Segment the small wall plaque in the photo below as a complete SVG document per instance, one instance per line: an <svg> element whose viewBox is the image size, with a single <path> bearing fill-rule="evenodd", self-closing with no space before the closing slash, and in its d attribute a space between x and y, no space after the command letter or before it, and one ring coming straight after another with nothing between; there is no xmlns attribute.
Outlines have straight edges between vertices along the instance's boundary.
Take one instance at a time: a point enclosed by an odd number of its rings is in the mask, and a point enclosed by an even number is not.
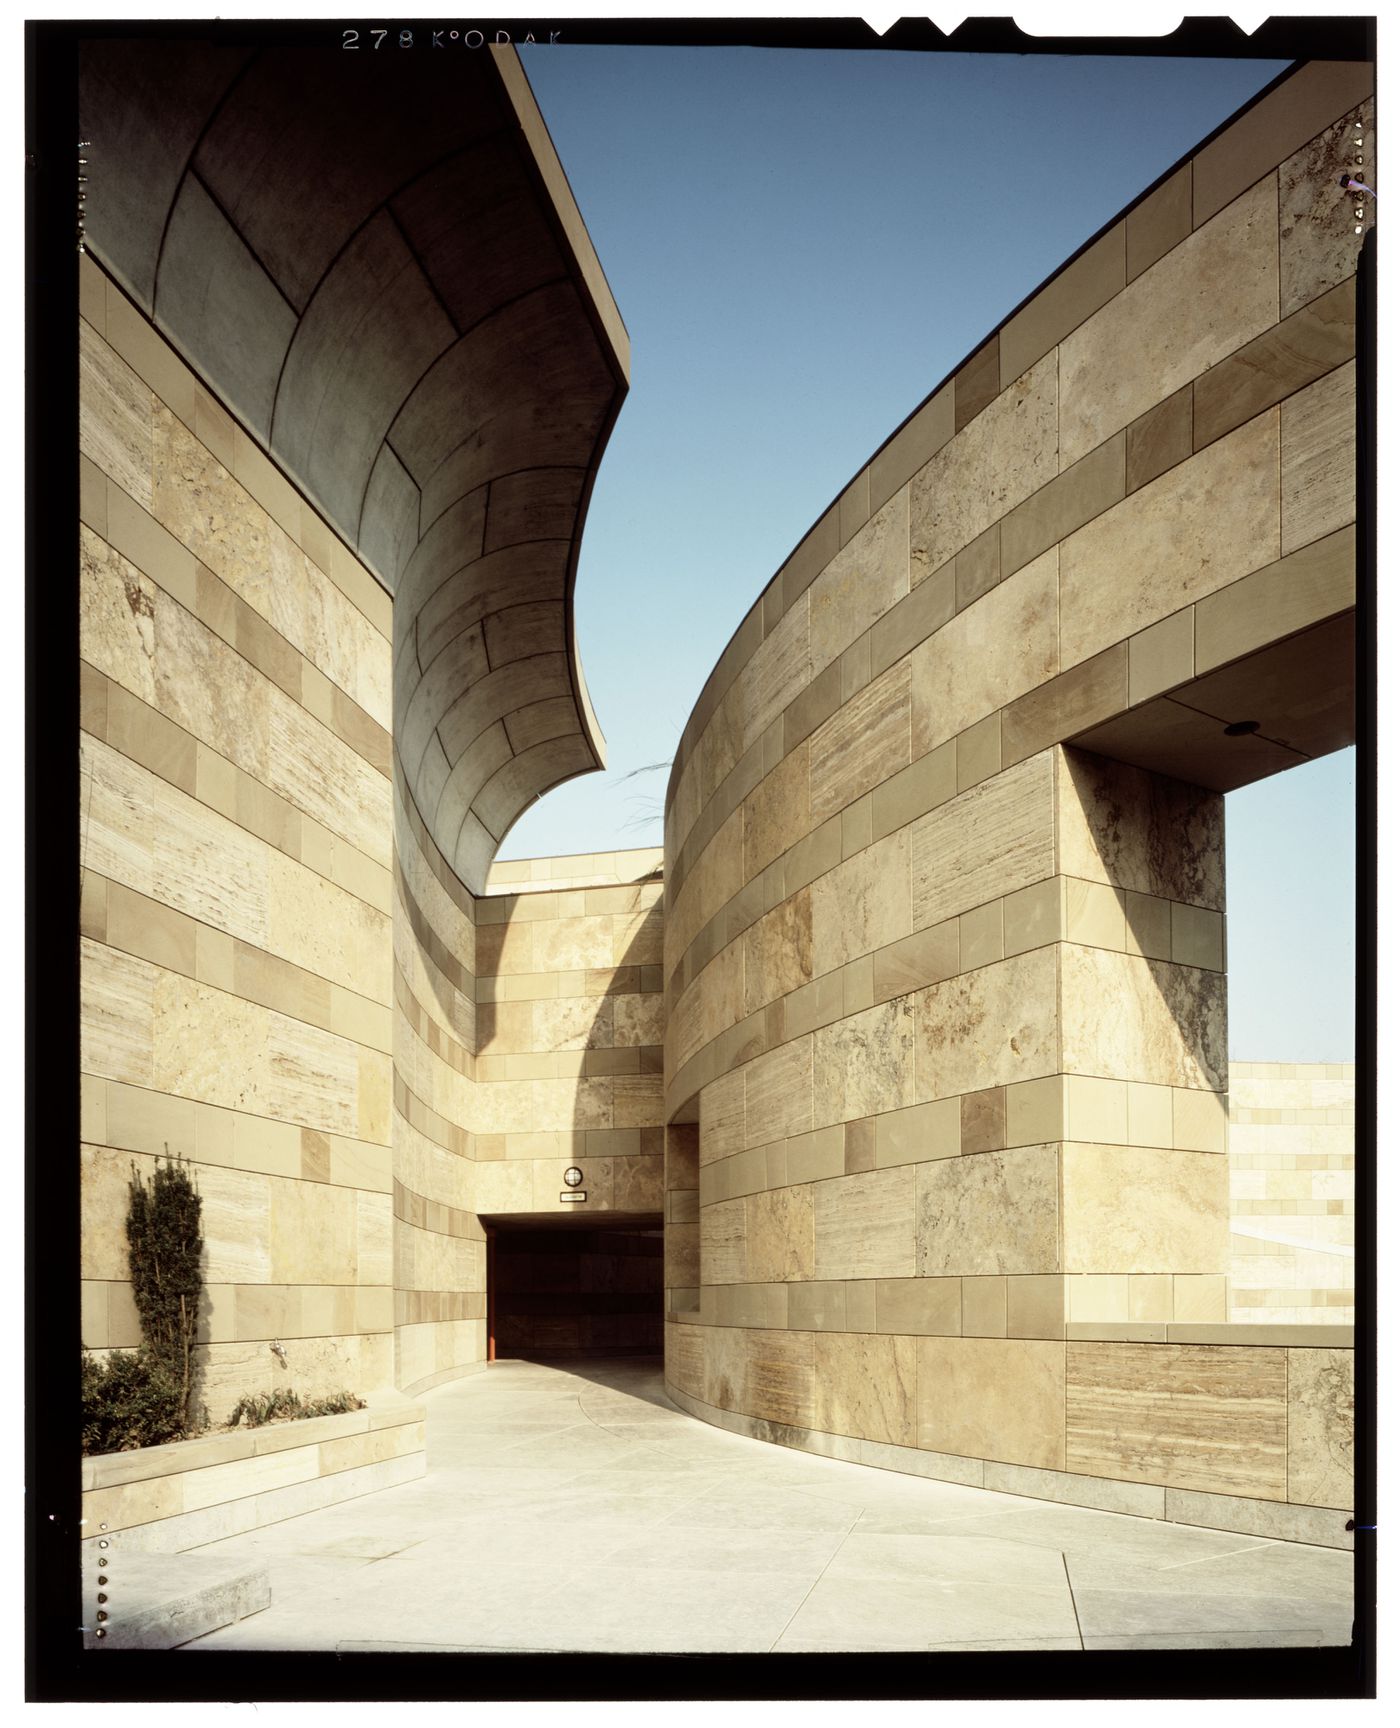
<svg viewBox="0 0 1400 1728"><path fill-rule="evenodd" d="M559 1199L561 1203L579 1203L586 1202L587 1198L586 1191L575 1189L560 1192Z"/></svg>

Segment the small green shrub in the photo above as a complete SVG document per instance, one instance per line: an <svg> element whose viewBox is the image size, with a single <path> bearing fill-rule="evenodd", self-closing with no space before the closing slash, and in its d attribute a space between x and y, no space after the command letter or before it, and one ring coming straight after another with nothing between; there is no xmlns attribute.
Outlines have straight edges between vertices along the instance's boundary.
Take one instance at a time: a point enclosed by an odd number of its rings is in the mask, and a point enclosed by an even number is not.
<svg viewBox="0 0 1400 1728"><path fill-rule="evenodd" d="M144 1347L134 1352L115 1351L103 1361L82 1352L82 1448L84 1455L95 1455L167 1443L184 1438L184 1401L179 1383Z"/></svg>
<svg viewBox="0 0 1400 1728"><path fill-rule="evenodd" d="M202 1256L201 1201L185 1162L168 1157L165 1163L157 1162L149 1189L133 1164L126 1229L133 1294L144 1340L154 1362L158 1363L179 1389L182 1421L187 1428L195 1425L190 1407L192 1391L191 1360L203 1283L200 1261Z"/></svg>
<svg viewBox="0 0 1400 1728"><path fill-rule="evenodd" d="M363 1399L345 1391L320 1399L303 1401L295 1391L288 1388L281 1388L268 1393L246 1396L238 1401L226 1425L231 1429L242 1424L255 1427L279 1420L289 1420L344 1413L366 1407Z"/></svg>
<svg viewBox="0 0 1400 1728"><path fill-rule="evenodd" d="M144 1342L135 1352L116 1351L102 1361L82 1351L82 1443L85 1456L179 1441L204 1425L192 1409L192 1354L203 1282L200 1264L202 1254L201 1201L184 1161L167 1157L165 1163L157 1162L149 1189L133 1165L126 1228L132 1289Z"/></svg>

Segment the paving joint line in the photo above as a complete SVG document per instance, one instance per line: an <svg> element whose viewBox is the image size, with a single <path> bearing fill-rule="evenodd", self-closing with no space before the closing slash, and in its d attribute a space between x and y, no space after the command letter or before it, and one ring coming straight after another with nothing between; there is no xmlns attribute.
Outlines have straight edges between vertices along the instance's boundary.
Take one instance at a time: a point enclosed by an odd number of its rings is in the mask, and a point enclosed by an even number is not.
<svg viewBox="0 0 1400 1728"><path fill-rule="evenodd" d="M843 1548L860 1516L858 1512L836 1546L825 1564L789 1617L768 1650L770 1654L775 1653L778 1644L786 1634L817 1586L825 1576L830 1567Z"/></svg>
<svg viewBox="0 0 1400 1728"><path fill-rule="evenodd" d="M1239 1554L1255 1552L1261 1549L1278 1547L1282 1545L1280 1539L1264 1539L1219 1553L1202 1555L1191 1559L1156 1568L1160 1572L1185 1568L1231 1557Z"/></svg>
<svg viewBox="0 0 1400 1728"><path fill-rule="evenodd" d="M1071 1577L1069 1571L1066 1551L1059 1550L1065 1577L1066 1584L1075 1618L1076 1628L1080 1649L1085 1650L1084 1635L1078 1613L1077 1602Z"/></svg>

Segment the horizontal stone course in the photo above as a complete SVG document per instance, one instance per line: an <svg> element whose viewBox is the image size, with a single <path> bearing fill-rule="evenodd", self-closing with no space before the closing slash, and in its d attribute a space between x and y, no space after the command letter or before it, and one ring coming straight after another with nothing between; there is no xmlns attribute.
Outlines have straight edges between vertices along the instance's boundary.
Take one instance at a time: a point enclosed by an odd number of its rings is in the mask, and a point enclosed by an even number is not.
<svg viewBox="0 0 1400 1728"><path fill-rule="evenodd" d="M792 902L775 901L771 937L783 965L811 969L815 976L783 992L781 973L770 978L752 956L763 937L749 935L757 927L744 925L745 976L752 994L727 997L720 1009L731 1028L766 1002L784 1006L787 1037L837 1022L849 1010L840 983L852 961L868 957L872 1004L915 991L985 964L988 956L970 944L963 953L959 918L946 918L924 930L875 946L904 918L899 869L879 870L868 850L817 879L815 937L808 960L805 933L799 944L778 935L789 927ZM1223 920L1218 911L1068 876L1047 875L1028 889L1017 889L969 910L978 919L1004 920L1004 957L1063 941L1223 971ZM951 822L948 831L985 855L993 875L980 891L1020 867L1014 851L994 844L1000 832L991 824L967 828ZM928 878L971 898L979 891L978 879L933 861L934 830L916 824L915 856L930 860ZM685 1085L688 1065L725 1030L725 1018L696 1020L685 1052L672 1034L675 1066L680 1067L679 1084ZM673 1018L681 1022L702 1001L699 994L677 1003ZM861 899L850 913L840 910L852 884L860 884ZM727 952L736 961L741 950L738 940Z"/></svg>
<svg viewBox="0 0 1400 1728"><path fill-rule="evenodd" d="M244 435L236 436L234 424L190 371L89 256L79 260L83 319L107 347L138 375L149 390L177 413L194 435L214 450L260 500L284 529L386 639L390 636L390 596L354 557L314 508L295 494L268 460Z"/></svg>
<svg viewBox="0 0 1400 1728"><path fill-rule="evenodd" d="M850 1309L850 1292L867 1287L878 1304L891 1300L901 1285L797 1284L788 1291L788 1327L816 1328L815 1351L790 1332L772 1332L755 1311L755 1319L694 1317L668 1326L668 1390L689 1410L701 1384L706 1395L694 1412L733 1430L896 1469L1072 1504L1348 1547L1339 1517L1314 1504L1283 1505L1279 1391L1292 1328L1274 1328L1273 1349L1260 1356L1230 1347L1152 1344L1032 1342L948 1335L947 1302L934 1294L944 1281L914 1280L933 1300L921 1338L898 1334L877 1337L863 1330L872 1305ZM1106 1470L1088 1467L1086 1441L1103 1398L1119 1400L1113 1427L1104 1429ZM888 1440L906 1421L918 1399L918 1442ZM969 1374L977 1383L979 1398L956 1398L954 1387ZM1184 1373L1183 1390L1168 1406L1162 1388ZM1184 1479L1210 1474L1214 1486L1202 1493ZM1324 1353L1329 1368L1350 1360L1344 1348ZM788 1380L770 1378L765 1363L785 1363ZM1253 1392L1241 1402L1233 1390L1241 1375ZM873 1372L882 1351L890 1356L891 1372ZM1136 1422L1151 1456L1135 1449ZM1243 1495L1228 1492L1230 1482L1249 1483Z"/></svg>
<svg viewBox="0 0 1400 1728"><path fill-rule="evenodd" d="M106 914L100 939L111 947L206 983L221 984L233 970L239 996L385 1053L391 1048L386 1005L358 992L345 989L258 946L229 937L225 946L203 936L210 927L146 896L135 893L93 871L85 881L93 894L105 893Z"/></svg>

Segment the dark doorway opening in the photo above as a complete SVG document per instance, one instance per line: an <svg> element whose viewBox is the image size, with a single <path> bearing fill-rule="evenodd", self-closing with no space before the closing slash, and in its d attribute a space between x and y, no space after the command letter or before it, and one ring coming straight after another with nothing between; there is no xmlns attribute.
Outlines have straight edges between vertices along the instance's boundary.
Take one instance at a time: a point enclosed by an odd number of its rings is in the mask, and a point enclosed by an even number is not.
<svg viewBox="0 0 1400 1728"><path fill-rule="evenodd" d="M664 1340L663 1235L660 1214L638 1214L619 1217L556 1218L551 1214L483 1217L487 1233L488 1359L549 1359L660 1354Z"/></svg>

